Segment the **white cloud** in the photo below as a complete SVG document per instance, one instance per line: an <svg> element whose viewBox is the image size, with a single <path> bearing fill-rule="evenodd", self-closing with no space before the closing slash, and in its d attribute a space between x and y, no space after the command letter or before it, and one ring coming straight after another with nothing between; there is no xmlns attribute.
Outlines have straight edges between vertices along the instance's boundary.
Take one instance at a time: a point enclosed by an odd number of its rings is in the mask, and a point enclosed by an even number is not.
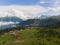
<svg viewBox="0 0 60 45"><path fill-rule="evenodd" d="M53 11L54 12L59 12L60 11L60 7L49 7L48 9Z"/></svg>
<svg viewBox="0 0 60 45"><path fill-rule="evenodd" d="M49 9L48 14L49 12L52 16L55 15L59 15L60 13L60 7L59 3L60 5L60 0L52 0L54 1L51 5L51 7L48 7L48 11Z"/></svg>
<svg viewBox="0 0 60 45"><path fill-rule="evenodd" d="M18 24L19 22L14 23L16 22L5 22L1 21L0 24L0 26L12 24Z"/></svg>
<svg viewBox="0 0 60 45"><path fill-rule="evenodd" d="M45 0L40 0L41 5L42 4L46 3Z"/></svg>
<svg viewBox="0 0 60 45"><path fill-rule="evenodd" d="M41 4L44 4L46 2L44 1L40 1Z"/></svg>
<svg viewBox="0 0 60 45"><path fill-rule="evenodd" d="M53 7L60 7L59 3L60 5L60 0L54 0L53 4L54 2Z"/></svg>
<svg viewBox="0 0 60 45"><path fill-rule="evenodd" d="M16 16L22 19L26 19L35 18L39 12L40 13L46 12L49 11L45 8L38 5L26 6L22 6L20 5L16 6L18 5L13 5L11 6L0 6L0 17L9 16Z"/></svg>

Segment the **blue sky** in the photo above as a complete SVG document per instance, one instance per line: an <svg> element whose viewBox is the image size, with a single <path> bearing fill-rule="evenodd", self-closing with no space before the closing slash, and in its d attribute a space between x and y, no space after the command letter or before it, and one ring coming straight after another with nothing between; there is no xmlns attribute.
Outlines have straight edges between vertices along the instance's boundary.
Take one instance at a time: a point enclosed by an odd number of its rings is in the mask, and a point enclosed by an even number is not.
<svg viewBox="0 0 60 45"><path fill-rule="evenodd" d="M34 5L39 1L41 0L0 0L0 5L14 5L12 4L21 5Z"/></svg>
<svg viewBox="0 0 60 45"><path fill-rule="evenodd" d="M44 7L48 6L51 6L54 2L54 0L0 0L0 5L35 5L40 4L42 6L46 6ZM44 4L39 3L42 1L46 1L45 2Z"/></svg>
<svg viewBox="0 0 60 45"><path fill-rule="evenodd" d="M53 7L54 4L58 1L59 1L59 3L59 4L55 5L56 7L58 5L59 7L60 5L59 5L60 3L60 0L4 0L0 0L0 6L3 5L1 6L5 5L3 6L8 5L39 5L45 7ZM42 3L41 4L41 2L42 2Z"/></svg>
<svg viewBox="0 0 60 45"><path fill-rule="evenodd" d="M45 7L51 7L56 3L54 2L59 1L59 4L60 4L60 0L4 0L0 0L0 5L5 5L3 6L8 5L39 5ZM44 2L45 3L40 3L40 2ZM60 5L57 5L59 6L60 6Z"/></svg>

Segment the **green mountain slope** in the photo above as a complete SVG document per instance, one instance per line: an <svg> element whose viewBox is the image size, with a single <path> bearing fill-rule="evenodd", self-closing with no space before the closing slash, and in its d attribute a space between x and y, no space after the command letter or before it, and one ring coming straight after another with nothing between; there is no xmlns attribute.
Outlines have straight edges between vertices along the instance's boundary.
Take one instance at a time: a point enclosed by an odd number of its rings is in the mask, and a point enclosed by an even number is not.
<svg viewBox="0 0 60 45"><path fill-rule="evenodd" d="M0 45L60 45L60 28L42 28L32 27L29 27L20 29L17 31L16 32L16 34L20 35L18 36L20 37L16 38L12 35L11 36L9 31L7 34L6 31L4 34L0 34ZM15 30L17 29L13 29ZM15 32L15 31L14 31L14 32Z"/></svg>

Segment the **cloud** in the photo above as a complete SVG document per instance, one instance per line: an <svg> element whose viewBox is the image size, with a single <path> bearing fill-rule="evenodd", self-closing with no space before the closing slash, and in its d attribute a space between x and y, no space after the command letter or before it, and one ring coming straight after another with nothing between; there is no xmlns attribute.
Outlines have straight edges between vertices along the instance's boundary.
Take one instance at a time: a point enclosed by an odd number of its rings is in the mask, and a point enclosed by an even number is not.
<svg viewBox="0 0 60 45"><path fill-rule="evenodd" d="M43 6L43 7L37 4L38 5L16 5L4 6L0 6L0 17L11 16L16 16L24 20L29 19L30 19L40 16L37 14L41 14L41 15L45 14L46 16L46 13L44 12L47 12L47 15L51 14L49 15L56 14L58 15L60 11L60 7L59 3L60 5L60 0L52 0L54 1L51 0L50 4L51 4L51 7L49 6L48 5L46 9L45 7L46 5ZM50 3L46 0L40 0L40 3ZM52 1L54 3L51 3Z"/></svg>
<svg viewBox="0 0 60 45"><path fill-rule="evenodd" d="M53 11L54 12L59 12L60 11L60 7L49 7L48 9Z"/></svg>
<svg viewBox="0 0 60 45"><path fill-rule="evenodd" d="M60 13L60 7L59 3L60 5L60 0L53 0L54 2L49 4L52 6L48 7L47 5L47 9L49 10L47 13L47 15L53 15L51 16L55 15L59 15Z"/></svg>
<svg viewBox="0 0 60 45"><path fill-rule="evenodd" d="M53 7L60 7L59 3L60 5L60 0L54 0L53 4L54 2Z"/></svg>
<svg viewBox="0 0 60 45"><path fill-rule="evenodd" d="M44 1L40 1L41 4L44 4L46 2Z"/></svg>
<svg viewBox="0 0 60 45"><path fill-rule="evenodd" d="M41 0L40 3L42 4L46 3L45 0Z"/></svg>
<svg viewBox="0 0 60 45"><path fill-rule="evenodd" d="M30 19L34 18L38 16L38 15L36 14L45 12L49 11L45 8L38 5L27 6L17 5L19 6L15 5L10 5L12 6L0 6L0 17L9 16L16 16L22 19Z"/></svg>
<svg viewBox="0 0 60 45"><path fill-rule="evenodd" d="M59 12L60 11L60 7L59 3L60 5L60 0L55 0L55 1L51 8L49 8L55 12Z"/></svg>
<svg viewBox="0 0 60 45"><path fill-rule="evenodd" d="M0 26L12 24L15 24L14 22L0 22ZM17 24L19 23L16 23L16 25Z"/></svg>

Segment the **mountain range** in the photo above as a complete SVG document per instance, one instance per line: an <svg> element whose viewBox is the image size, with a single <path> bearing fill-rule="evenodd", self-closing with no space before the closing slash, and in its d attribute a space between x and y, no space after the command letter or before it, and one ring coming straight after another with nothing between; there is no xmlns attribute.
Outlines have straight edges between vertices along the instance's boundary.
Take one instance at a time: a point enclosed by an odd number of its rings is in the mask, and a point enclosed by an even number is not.
<svg viewBox="0 0 60 45"><path fill-rule="evenodd" d="M6 25L8 24L5 25L2 25L1 23L0 29L3 29L16 27L55 27L60 26L60 16L50 16L52 17L41 18L33 19L23 20L17 17L2 17L0 18L0 22L3 22L3 23L4 24L5 21L6 22L10 23L11 24ZM14 22L12 23L9 22ZM17 22L18 22L18 23L17 24Z"/></svg>
<svg viewBox="0 0 60 45"><path fill-rule="evenodd" d="M19 18L14 16L15 17L11 17L5 16L7 17L0 17L0 29L4 29L9 28L16 27L16 23L17 24L23 21L23 20Z"/></svg>
<svg viewBox="0 0 60 45"><path fill-rule="evenodd" d="M10 17L6 16L7 17L0 17L0 21L5 22L21 22L23 20L15 16L14 17Z"/></svg>
<svg viewBox="0 0 60 45"><path fill-rule="evenodd" d="M37 27L53 27L60 26L60 16L54 16L50 17L42 19L31 19L24 21L22 21L19 25L22 27L32 27L30 26Z"/></svg>

